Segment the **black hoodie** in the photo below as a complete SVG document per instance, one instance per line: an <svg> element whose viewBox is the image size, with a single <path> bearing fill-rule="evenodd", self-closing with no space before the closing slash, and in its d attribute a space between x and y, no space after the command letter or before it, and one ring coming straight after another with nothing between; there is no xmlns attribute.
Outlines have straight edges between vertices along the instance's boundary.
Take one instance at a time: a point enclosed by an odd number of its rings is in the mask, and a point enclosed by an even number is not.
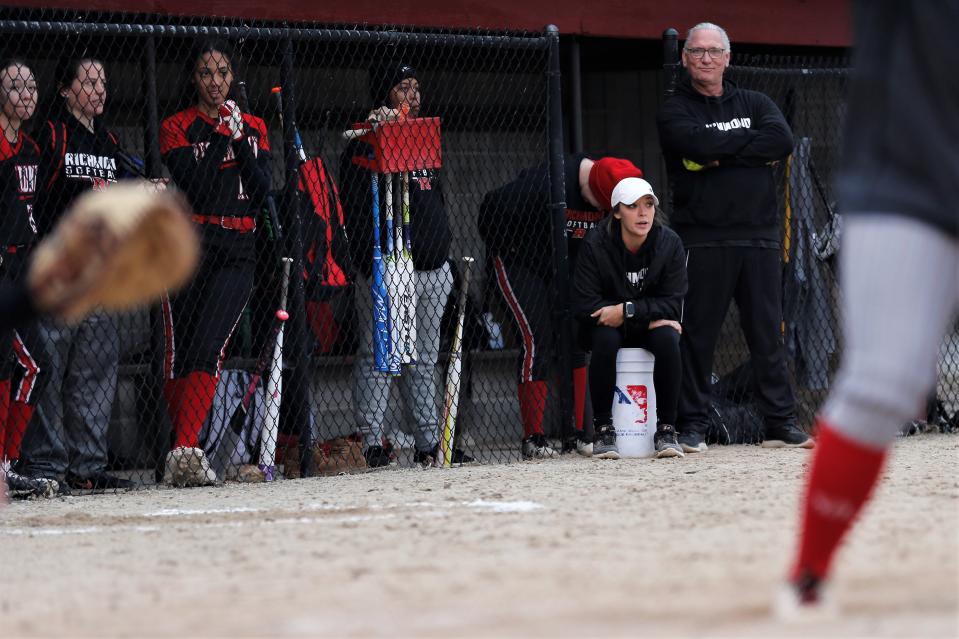
<svg viewBox="0 0 959 639"><path fill-rule="evenodd" d="M572 308L580 327L580 342L584 343L587 329L595 325L597 320L590 315L601 307L633 301L636 309L635 316L624 323L626 332L647 330L650 322L659 319L682 321L682 302L687 290L687 275L684 250L680 239L674 231L659 224L654 224L646 240L637 253L628 253L622 239L620 221L611 215L588 233L581 247L573 281Z"/></svg>
<svg viewBox="0 0 959 639"><path fill-rule="evenodd" d="M482 202L477 222L480 234L491 254L510 258L545 276L550 276L553 269L552 247L553 221L550 207L551 183L548 163L522 171L514 180L487 193ZM579 182L580 165L587 155L580 153L564 157L564 179L566 234L570 271L574 269L580 246L590 229L594 228L608 213L595 208L583 197Z"/></svg>
<svg viewBox="0 0 959 639"><path fill-rule="evenodd" d="M695 90L687 77L679 86L676 94L665 102L658 116L658 130L674 198L672 225L688 247L728 245L778 247L782 239L772 163L788 156L794 147L792 133L781 112L769 97L759 92L740 89L727 80L723 84L723 95L716 97L705 96ZM692 171L684 159L703 166L718 160L718 166Z"/></svg>

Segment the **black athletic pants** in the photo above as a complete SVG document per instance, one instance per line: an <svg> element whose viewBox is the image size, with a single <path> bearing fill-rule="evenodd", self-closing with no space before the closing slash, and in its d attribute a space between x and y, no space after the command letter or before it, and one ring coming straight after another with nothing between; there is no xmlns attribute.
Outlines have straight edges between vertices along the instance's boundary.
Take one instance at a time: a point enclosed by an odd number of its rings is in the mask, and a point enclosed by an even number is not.
<svg viewBox="0 0 959 639"><path fill-rule="evenodd" d="M203 256L193 280L165 303L166 360L165 365L165 377L169 379L182 377L193 371L203 371L217 376L229 341L252 292L255 266L254 234L205 225L200 228L203 236Z"/></svg>
<svg viewBox="0 0 959 639"><path fill-rule="evenodd" d="M681 378L680 337L676 329L666 326L650 330L624 332L622 327L595 326L591 333L592 353L589 365L589 386L595 426L611 423L612 407L616 377L616 356L620 348L642 348L651 352L655 358L653 378L656 396L657 418L658 423L675 424Z"/></svg>
<svg viewBox="0 0 959 639"><path fill-rule="evenodd" d="M547 278L520 262L496 255L493 259L497 284L506 303L513 316L521 337L522 351L519 366L519 383L548 380L549 368L554 356L553 295L553 283ZM574 345L572 357L572 368L585 367L585 352ZM577 329L575 323L571 331L575 337Z"/></svg>
<svg viewBox="0 0 959 639"><path fill-rule="evenodd" d="M782 267L780 249L741 247L704 247L690 249L686 252L689 287L684 303L683 332L681 342L682 366L682 387L679 404L677 431L706 433L715 347L731 300L735 299L740 315L740 322L750 353L755 395L766 426L781 424L795 419L794 397L789 377L781 330L782 319Z"/></svg>
<svg viewBox="0 0 959 639"><path fill-rule="evenodd" d="M16 330L9 328L0 329L0 380L13 380L11 399L35 405L49 377L50 372L43 341L36 320L21 324ZM15 253L8 252L6 246L0 246L0 283L12 284L25 278L28 257L27 249L21 249ZM0 309L0 313L13 315L13 310Z"/></svg>

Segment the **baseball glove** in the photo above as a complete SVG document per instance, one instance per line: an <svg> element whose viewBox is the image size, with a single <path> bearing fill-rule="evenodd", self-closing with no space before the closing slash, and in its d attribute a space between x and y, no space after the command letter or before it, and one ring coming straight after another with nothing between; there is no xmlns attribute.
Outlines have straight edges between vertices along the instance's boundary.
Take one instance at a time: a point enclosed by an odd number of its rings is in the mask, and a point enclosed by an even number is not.
<svg viewBox="0 0 959 639"><path fill-rule="evenodd" d="M38 310L61 320L77 321L98 306L106 310L128 309L151 301L185 284L195 269L199 255L199 240L189 215L189 207L182 195L171 189L158 191L155 184L145 181L119 183L102 191L87 193L77 199L48 237L36 247L26 281Z"/></svg>

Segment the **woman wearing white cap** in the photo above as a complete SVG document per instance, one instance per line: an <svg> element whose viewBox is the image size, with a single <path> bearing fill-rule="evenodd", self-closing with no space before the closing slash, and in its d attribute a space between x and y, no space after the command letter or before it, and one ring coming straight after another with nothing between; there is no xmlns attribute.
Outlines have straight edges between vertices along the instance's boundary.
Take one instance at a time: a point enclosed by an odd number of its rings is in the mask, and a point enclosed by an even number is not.
<svg viewBox="0 0 959 639"><path fill-rule="evenodd" d="M682 242L675 232L661 224L656 215L659 202L650 184L641 178L631 177L619 181L612 191L611 201L612 215L588 233L580 253L574 277L573 308L580 325L580 338L592 352L589 370L589 383L595 426L594 457L619 459L611 416L617 351L623 347L641 347L655 355L654 383L657 399L657 428L655 443L657 457L683 457L684 453L676 441L675 422L681 378L679 339L681 329L682 301L687 289L687 276Z"/></svg>

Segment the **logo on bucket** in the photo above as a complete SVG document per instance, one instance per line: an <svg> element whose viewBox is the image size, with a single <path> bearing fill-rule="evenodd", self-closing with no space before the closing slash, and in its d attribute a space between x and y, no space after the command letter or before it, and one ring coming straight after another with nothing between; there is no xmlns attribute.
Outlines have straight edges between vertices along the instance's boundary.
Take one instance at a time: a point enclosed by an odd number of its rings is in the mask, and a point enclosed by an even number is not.
<svg viewBox="0 0 959 639"><path fill-rule="evenodd" d="M647 389L646 385L626 385L626 394L618 387L615 388L619 404L635 404L637 410L640 416L634 423L641 424L646 423L648 418L647 411Z"/></svg>

